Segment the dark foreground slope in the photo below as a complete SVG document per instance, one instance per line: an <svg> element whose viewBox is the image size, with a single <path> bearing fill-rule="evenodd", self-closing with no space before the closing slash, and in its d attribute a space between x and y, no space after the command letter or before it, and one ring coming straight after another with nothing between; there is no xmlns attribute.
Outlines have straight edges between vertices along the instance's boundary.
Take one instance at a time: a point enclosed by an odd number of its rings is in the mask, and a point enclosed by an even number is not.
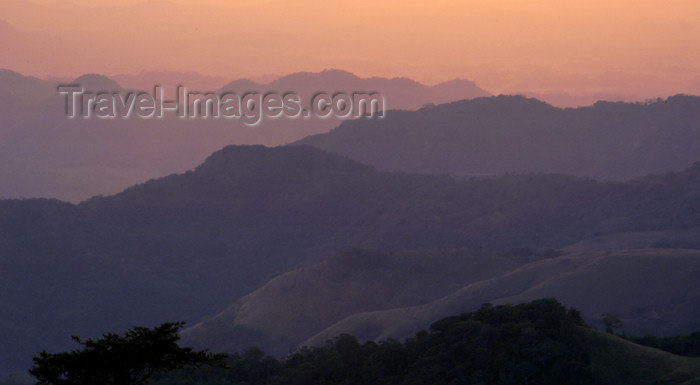
<svg viewBox="0 0 700 385"><path fill-rule="evenodd" d="M389 111L385 119L347 121L328 133L308 137L296 143L316 146L383 169L428 173L446 173L472 175L499 175L505 172L550 172L621 180L651 173L677 171L700 159L700 97L679 95L645 104L599 102L592 106L573 109L555 108L543 102L518 96L502 96L461 101L421 109L417 111Z"/></svg>
<svg viewBox="0 0 700 385"><path fill-rule="evenodd" d="M511 175L500 178L457 181L448 177L386 173L313 148L300 146L277 148L231 146L216 153L191 172L150 181L113 196L95 198L77 206L53 200L0 200L0 303L3 307L0 336L2 370L27 367L30 356L42 348L59 349L68 334L92 336L96 333L175 320L198 321L204 316L215 314L275 276L304 263L322 260L352 245L390 250L456 248L495 251L527 246L537 249L558 248L588 238L613 233L691 230L700 226L700 165L679 173L652 177L624 183L607 183L557 175ZM679 247L694 248L698 237L674 240Z"/></svg>

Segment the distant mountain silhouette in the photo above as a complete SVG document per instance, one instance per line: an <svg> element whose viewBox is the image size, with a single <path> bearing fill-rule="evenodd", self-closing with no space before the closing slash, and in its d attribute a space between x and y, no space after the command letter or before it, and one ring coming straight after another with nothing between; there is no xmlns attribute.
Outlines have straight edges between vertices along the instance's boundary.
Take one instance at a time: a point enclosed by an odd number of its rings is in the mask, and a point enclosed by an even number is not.
<svg viewBox="0 0 700 385"><path fill-rule="evenodd" d="M85 74L75 79L75 80L70 83L76 85L83 87L87 92L123 92L124 88L111 78L98 74Z"/></svg>
<svg viewBox="0 0 700 385"><path fill-rule="evenodd" d="M94 198L77 205L51 200L0 200L0 259L4 279L0 281L0 301L6 310L0 317L0 371L27 367L31 355L42 349L64 349L67 335L89 335L175 319L193 323L221 311L278 274L331 257L351 246L397 252L404 250L429 250L427 256L443 254L440 250L459 249L465 258L482 253L500 253L520 264L547 257L543 250L560 248L607 235L648 232L646 247L700 248L692 230L700 227L697 192L700 188L700 163L682 172L648 177L624 183L604 183L588 179L553 175L507 175L499 178L455 180L450 177L381 172L343 157L306 146L267 148L260 146L229 146L215 153L193 171L149 181L112 196ZM350 257L342 260L349 268L370 269L382 267L381 259ZM437 290L423 299L411 293L399 307L421 299L431 301L441 293ZM503 268L500 257L495 257L493 272ZM457 282L446 279L442 291ZM527 246L537 253L517 252ZM458 260L452 266L472 263ZM369 309L359 303L357 311Z"/></svg>
<svg viewBox="0 0 700 385"><path fill-rule="evenodd" d="M436 95L432 99L432 103L439 104L446 103L452 101L466 99L471 99L479 97L491 96L488 92L484 91L480 88L472 81L465 79L454 79L434 85L431 88Z"/></svg>
<svg viewBox="0 0 700 385"><path fill-rule="evenodd" d="M219 89L219 91L230 90L234 90L241 93L258 90L263 85L252 80L246 79L238 79L227 83Z"/></svg>
<svg viewBox="0 0 700 385"><path fill-rule="evenodd" d="M461 79L450 81L433 86L427 86L407 78L397 78L389 79L376 77L366 78L361 78L347 71L334 69L323 71L319 73L299 72L282 77L264 85L243 81L235 81L224 86L221 90L234 90L253 89L272 90L281 92L294 91L303 96L306 100L310 100L314 93L323 91L332 93L339 91L348 93L357 92L380 92L385 98L388 109L417 109L428 103L442 103L457 100L488 96L488 92L480 88L473 82Z"/></svg>
<svg viewBox="0 0 700 385"><path fill-rule="evenodd" d="M54 83L13 75L0 75L0 124L7 121L7 128L0 126L0 178L7 182L0 185L0 198L54 197L77 202L99 194L113 194L131 185L156 177L184 171L194 167L213 152L228 144L255 144L276 145L289 143L309 135L326 132L342 122L340 118L317 119L264 119L260 126L248 127L237 120L221 119L181 119L173 114L161 119L82 119L68 119L65 115L65 97L58 94ZM241 95L248 91L266 92L270 91L297 92L307 103L316 91L379 91L386 95L388 106L407 108L419 107L429 101L485 95L484 91L467 81L455 82L445 94L407 79L360 78L348 72L333 70L319 73L299 73L283 77L267 85L261 85L249 80L234 81L219 90L190 88L212 84L216 79L185 73L181 79L195 81L195 85L185 84L191 91L218 92L232 91ZM124 87L110 78L95 74L82 76L69 82L92 92L122 92L146 81L153 81L144 91L152 93L154 84L163 82L167 98L174 89L170 84L180 77L178 73L149 72L127 79L131 85ZM37 95L31 99L21 98L25 94ZM32 91L40 87L43 92Z"/></svg>
<svg viewBox="0 0 700 385"><path fill-rule="evenodd" d="M417 111L390 111L385 119L347 121L328 133L302 139L296 143L316 146L386 170L428 173L445 173L465 175L497 175L507 172L537 172L560 173L620 180L651 173L681 170L700 158L700 97L679 95L645 104L598 102L594 106L575 109L559 109L540 101L519 96L502 96L469 100L423 108Z"/></svg>
<svg viewBox="0 0 700 385"><path fill-rule="evenodd" d="M194 122L177 119L85 119L78 117L71 119L66 116L66 96L59 94L55 84L51 84L49 95L21 105L24 109L20 121L0 141L0 175L5 182L0 187L0 197L59 197L76 201L100 194L115 193L130 185L169 173L184 171L205 158L207 153L219 148L220 144L211 142L221 138L207 136L195 130ZM126 92L115 81L101 75L92 74L82 76L70 82L93 92ZM182 151L186 144L190 145L189 149Z"/></svg>
<svg viewBox="0 0 700 385"><path fill-rule="evenodd" d="M121 74L110 77L127 89L152 90L154 86L159 85L166 90L166 95L175 94L178 85L185 86L192 90L207 91L212 91L217 89L228 82L228 79L221 77L204 75L194 72L151 71L143 71L138 74Z"/></svg>
<svg viewBox="0 0 700 385"><path fill-rule="evenodd" d="M13 71L0 69L0 141L18 125L22 122L28 120L31 115L35 112L38 105L56 92L55 84L32 77L25 76ZM2 25L0 22L0 34L2 34Z"/></svg>
<svg viewBox="0 0 700 385"><path fill-rule="evenodd" d="M556 107L565 108L569 107L572 108L590 106L599 101L618 102L623 102L632 103L645 101L645 98L635 95L612 93L600 93L580 94L558 93L516 92L511 94L522 94L529 97L544 101L549 104Z"/></svg>

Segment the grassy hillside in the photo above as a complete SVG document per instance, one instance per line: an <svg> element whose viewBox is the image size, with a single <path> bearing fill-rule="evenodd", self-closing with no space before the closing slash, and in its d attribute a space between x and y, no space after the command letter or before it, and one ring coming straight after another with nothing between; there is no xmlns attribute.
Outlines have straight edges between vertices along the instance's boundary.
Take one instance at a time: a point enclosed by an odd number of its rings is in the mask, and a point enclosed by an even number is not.
<svg viewBox="0 0 700 385"><path fill-rule="evenodd" d="M338 334L350 333L363 340L380 340L388 338L404 338L425 327L433 320L456 312L474 310L484 303L502 304L523 302L538 298L554 296L580 310L589 323L602 327L599 318L602 313L616 313L624 323L624 331L632 335L659 334L669 335L687 333L700 329L700 313L697 305L700 301L700 252L693 250L673 250L649 249L612 252L598 252L568 255L556 258L537 261L518 268L501 276L470 284L451 294L424 305L355 314L332 326L306 341L306 345L318 345Z"/></svg>
<svg viewBox="0 0 700 385"><path fill-rule="evenodd" d="M356 248L347 249L328 260L279 275L258 289L237 301L221 313L190 328L183 333L184 343L220 351L241 351L245 348L254 346L277 356L283 356L308 338L331 325L355 313L416 305L435 300L456 290L465 284L499 275L520 265L522 261L502 256L497 253L468 250L430 250L392 253Z"/></svg>
<svg viewBox="0 0 700 385"><path fill-rule="evenodd" d="M635 344L623 339L593 329L582 329L592 364L591 368L593 374L601 384L640 385L695 385L700 384L700 358L694 357L684 357L675 355L655 349Z"/></svg>

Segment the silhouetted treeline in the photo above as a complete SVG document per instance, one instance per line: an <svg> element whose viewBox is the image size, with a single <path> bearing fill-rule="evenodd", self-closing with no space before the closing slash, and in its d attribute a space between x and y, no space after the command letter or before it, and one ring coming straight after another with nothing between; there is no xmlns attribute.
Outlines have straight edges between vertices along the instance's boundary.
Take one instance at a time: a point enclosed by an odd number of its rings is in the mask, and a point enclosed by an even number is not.
<svg viewBox="0 0 700 385"><path fill-rule="evenodd" d="M632 336L627 338L631 341L641 345L648 346L670 352L678 355L700 357L700 332L696 332L688 335L665 337L646 336L642 337L638 337Z"/></svg>
<svg viewBox="0 0 700 385"><path fill-rule="evenodd" d="M208 372L177 372L159 380L157 385L232 384L296 384L300 385L329 384L451 384L455 383L484 384L581 384L592 383L590 360L580 331L584 323L576 310L566 308L553 299L543 299L515 306L508 305L500 306L485 305L477 311L443 319L432 324L430 330L417 333L415 337L404 342L389 340L381 343L367 342L361 345L354 336L343 334L328 342L322 347L301 349L280 362L258 350L252 350L231 356L228 362L229 369L214 369Z"/></svg>

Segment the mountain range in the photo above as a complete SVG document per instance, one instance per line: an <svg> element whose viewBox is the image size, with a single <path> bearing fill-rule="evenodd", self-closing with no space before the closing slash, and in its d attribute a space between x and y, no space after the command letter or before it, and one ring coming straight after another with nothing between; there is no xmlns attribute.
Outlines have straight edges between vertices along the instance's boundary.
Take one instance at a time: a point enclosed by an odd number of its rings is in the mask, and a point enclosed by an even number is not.
<svg viewBox="0 0 700 385"><path fill-rule="evenodd" d="M433 309L457 307L466 311L471 304L551 293L563 287L561 295L573 301L578 298L574 288L584 291L596 286L595 273L608 266L614 277L637 270L647 290L657 290L658 297L625 296L625 307L618 301L602 307L581 306L589 318L601 309L619 312L633 330L666 333L686 333L697 327L693 311L697 253L679 249L698 249L700 164L680 172L656 175L625 182L606 182L561 175L533 174L459 180L444 176L382 172L343 157L306 146L229 146L215 153L194 170L137 185L111 196L93 198L77 205L46 199L0 201L0 262L4 278L0 282L0 302L3 306L0 359L3 371L26 369L31 355L44 348L54 350L65 348L67 335L94 336L99 333L172 320L185 320L191 325L221 313L190 331L205 330L202 341L229 340L228 349L242 348L259 341L279 352L320 334L334 325L360 325L365 313L404 308L428 309L425 317L440 314ZM667 250L603 255L590 250L604 243ZM309 314L298 314L282 329L273 321L257 324L267 309L285 317L303 307ZM366 329L369 336L385 327L379 315ZM629 281L618 281L621 290L633 291L640 283L631 276ZM275 295L288 290L318 294L310 298ZM647 271L668 271L656 279ZM678 290L666 290L668 282L677 282ZM334 299L348 300L347 305L334 305ZM275 301L287 299L299 309ZM312 283L328 284L329 293ZM604 281L604 286L616 290L612 281ZM488 285L489 280L502 280L503 284Z"/></svg>
<svg viewBox="0 0 700 385"><path fill-rule="evenodd" d="M560 109L534 99L517 96L483 97L489 94L468 80L454 80L429 87L408 79L360 78L348 72L337 70L286 75L264 85L243 78L226 84L211 92L275 91L282 93L292 90L308 100L316 91L361 90L382 92L389 110L384 119L266 119L257 127L247 127L238 120L218 119L180 119L173 115L160 119L67 119L65 112L65 99L55 91L57 83L24 76L4 69L0 74L0 176L7 182L0 185L0 198L46 197L78 202L96 195L109 195L152 178L187 171L203 161L208 155L227 144L281 145L292 142L316 146L386 170L461 175L499 175L505 172L550 172L617 180L622 180L647 174L680 170L693 163L700 147L698 97L680 95L646 103L621 103L601 102L589 107ZM130 91L111 79L93 73L70 81L87 89L123 93ZM182 74L154 72L121 79L137 85L161 77L168 84ZM202 86L216 84L223 79L190 74L184 77Z"/></svg>
<svg viewBox="0 0 700 385"><path fill-rule="evenodd" d="M621 103L599 102L592 106L573 109L560 109L531 98L501 95L496 97L480 98L427 107L414 111L393 111L384 119L346 121L328 133L307 137L295 143L315 146L385 170L427 173L441 173L463 176L499 175L508 172L526 173L535 172L558 173L615 180L623 180L651 173L678 171L697 161L700 150L700 97L679 95L646 103Z"/></svg>
<svg viewBox="0 0 700 385"><path fill-rule="evenodd" d="M211 153L228 144L253 144L278 145L294 141L309 135L328 131L341 122L341 118L281 119L264 119L259 126L249 127L234 119L181 119L174 114L160 119L85 119L81 117L70 119L66 116L66 97L57 92L57 83L24 76L4 69L0 74L0 178L7 181L0 186L0 197L9 198L46 197L78 202L96 195L114 194L134 184L165 175L187 171L200 163ZM363 79L345 71L328 70L318 73L298 73L285 76L267 84L260 84L247 80L238 80L214 89L196 89L214 84L218 80L190 74L183 78L196 82L188 89L214 93L235 92L240 95L248 91L267 92L295 92L309 102L314 92L382 92L389 108L417 108L425 104L488 95L473 83L465 80L457 80L430 87L405 78L390 79L376 78ZM131 90L102 75L88 74L66 83L78 85L88 91L117 93L123 95ZM142 85L146 79L160 82L167 88L179 74L157 72L142 74L142 78L117 77L131 84ZM175 89L164 88L167 97ZM152 93L155 82L144 91Z"/></svg>
<svg viewBox="0 0 700 385"><path fill-rule="evenodd" d="M667 336L699 330L700 221L699 97L682 95L643 103L599 102L589 107L561 109L523 96L488 96L471 81L457 80L429 87L407 79L360 78L344 71L330 70L319 73L297 73L263 84L244 79L225 84L215 92L294 91L305 98L319 90L381 90L390 109L382 119L272 121L254 128L216 120L68 119L55 83L0 70L0 194L7 197L52 196L79 203L48 199L0 199L0 307L0 372L23 371L37 351L66 349L69 335L92 336L137 325L183 320L191 326L182 335L188 345L232 352L255 346L280 357L305 345L317 346L345 332L364 340L404 339L439 318L476 309L484 303L506 304L553 296L578 309L589 324L601 327L601 313L617 314L627 334ZM108 77L92 74L74 80L87 89L122 93L130 91ZM168 73L146 73L126 80L136 83ZM282 144L297 140L291 145L269 147L228 143ZM205 85L222 80L191 75Z"/></svg>

